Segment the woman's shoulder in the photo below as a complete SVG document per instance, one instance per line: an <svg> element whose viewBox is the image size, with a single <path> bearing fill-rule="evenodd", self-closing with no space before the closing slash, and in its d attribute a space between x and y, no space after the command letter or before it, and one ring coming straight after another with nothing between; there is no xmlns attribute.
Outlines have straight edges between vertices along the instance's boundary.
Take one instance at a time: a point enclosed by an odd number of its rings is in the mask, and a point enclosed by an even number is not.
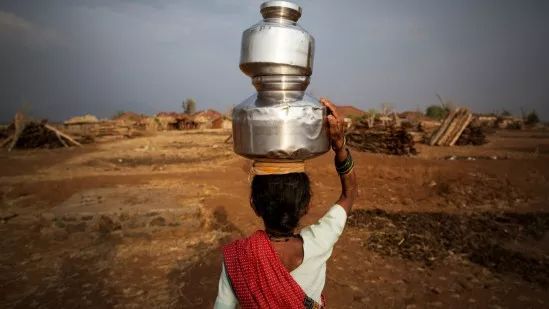
<svg viewBox="0 0 549 309"><path fill-rule="evenodd" d="M232 241L226 244L222 247L222 251L224 255L228 255L237 251L246 250L250 248L248 247L255 246L264 247L269 243L268 236L265 231L261 230L257 230L257 231L250 235L242 238L232 240Z"/></svg>
<svg viewBox="0 0 549 309"><path fill-rule="evenodd" d="M328 252L330 252L342 233L347 219L347 215L344 209L341 206L337 205L332 206L326 214L314 224L308 226L301 230L300 234L303 239L305 255L309 254L311 256Z"/></svg>
<svg viewBox="0 0 549 309"><path fill-rule="evenodd" d="M315 223L302 229L302 233L305 232L308 237L315 237L320 235L324 236L327 234L336 234L337 236L341 235L347 220L347 214L345 210L339 204L335 204L327 211L323 217L322 217Z"/></svg>

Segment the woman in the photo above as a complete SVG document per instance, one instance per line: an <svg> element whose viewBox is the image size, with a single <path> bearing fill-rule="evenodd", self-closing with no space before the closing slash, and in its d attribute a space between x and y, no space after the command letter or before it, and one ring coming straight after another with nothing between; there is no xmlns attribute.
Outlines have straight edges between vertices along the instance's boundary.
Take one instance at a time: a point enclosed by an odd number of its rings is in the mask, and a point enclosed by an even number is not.
<svg viewBox="0 0 549 309"><path fill-rule="evenodd" d="M320 99L329 111L327 119L332 148L335 153L335 166L341 181L341 195L333 207L315 224L302 229L299 234L295 234L299 221L308 211L311 196L309 177L304 173L292 173L254 176L251 187L251 205L255 213L263 219L265 229L256 232L248 238L238 240L224 247L223 252L224 259L215 308L234 308L238 303L243 308L320 308L325 305L322 293L326 276L326 263L331 255L333 247L341 234L357 193L356 177L353 170L354 164L349 150L345 147L344 128L343 120L337 113L335 105L326 99Z"/></svg>

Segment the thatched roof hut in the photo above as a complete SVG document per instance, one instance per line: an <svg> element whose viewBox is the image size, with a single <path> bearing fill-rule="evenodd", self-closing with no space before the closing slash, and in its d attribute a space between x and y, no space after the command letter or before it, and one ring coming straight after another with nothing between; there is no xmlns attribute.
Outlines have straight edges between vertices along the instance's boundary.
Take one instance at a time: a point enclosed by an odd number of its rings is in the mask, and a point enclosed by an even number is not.
<svg viewBox="0 0 549 309"><path fill-rule="evenodd" d="M75 116L70 118L63 123L66 125L81 124L96 123L99 121L97 117L93 115L89 114L84 114L86 115L79 116Z"/></svg>

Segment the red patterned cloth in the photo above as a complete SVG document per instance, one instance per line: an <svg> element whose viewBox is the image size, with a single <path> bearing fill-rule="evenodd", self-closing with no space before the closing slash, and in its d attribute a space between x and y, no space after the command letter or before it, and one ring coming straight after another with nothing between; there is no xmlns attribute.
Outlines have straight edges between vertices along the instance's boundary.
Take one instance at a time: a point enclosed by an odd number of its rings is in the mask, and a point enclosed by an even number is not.
<svg viewBox="0 0 549 309"><path fill-rule="evenodd" d="M242 308L308 308L311 301L286 269L271 244L266 232L259 230L247 238L235 241L227 245L223 249L225 268L235 294Z"/></svg>

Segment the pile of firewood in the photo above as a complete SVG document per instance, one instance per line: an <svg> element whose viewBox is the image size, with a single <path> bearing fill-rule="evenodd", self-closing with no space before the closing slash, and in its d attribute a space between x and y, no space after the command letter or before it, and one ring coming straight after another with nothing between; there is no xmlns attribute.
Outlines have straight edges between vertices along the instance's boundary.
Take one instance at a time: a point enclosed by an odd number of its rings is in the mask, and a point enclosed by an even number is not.
<svg viewBox="0 0 549 309"><path fill-rule="evenodd" d="M13 125L9 125L11 126L8 126L0 128L0 140L6 139L7 138L11 136L13 131L14 130Z"/></svg>
<svg viewBox="0 0 549 309"><path fill-rule="evenodd" d="M456 142L456 145L481 145L486 143L486 136L484 132L484 128L483 128L479 126L475 126L469 125L461 134L461 135Z"/></svg>
<svg viewBox="0 0 549 309"><path fill-rule="evenodd" d="M489 133L489 129L477 120L473 121L473 115L467 108L457 108L451 111L436 130L431 135L427 142L431 146L435 145L440 146L469 145L481 145L487 143L486 137L486 133Z"/></svg>
<svg viewBox="0 0 549 309"><path fill-rule="evenodd" d="M81 146L81 144L68 135L51 126L45 121L38 122L25 119L23 115L18 113L15 117L14 122L10 127L13 127L13 132L0 143L0 147L7 147L9 152L14 148L28 149L35 148L51 148L68 147L72 145Z"/></svg>
<svg viewBox="0 0 549 309"><path fill-rule="evenodd" d="M415 155L417 152L414 146L414 138L404 129L398 129L390 128L385 130L354 129L346 134L347 144L355 149L362 151L395 155Z"/></svg>
<svg viewBox="0 0 549 309"><path fill-rule="evenodd" d="M449 113L447 117L443 121L440 127L434 133L429 141L429 145L434 146L434 145L443 146L453 146L457 141L462 134L464 130L468 127L472 120L472 113L465 108L457 108Z"/></svg>
<svg viewBox="0 0 549 309"><path fill-rule="evenodd" d="M15 148L25 149L42 148L56 148L65 147L61 141L56 134L56 133L50 130L45 127L43 122L30 122L26 124L15 144Z"/></svg>

